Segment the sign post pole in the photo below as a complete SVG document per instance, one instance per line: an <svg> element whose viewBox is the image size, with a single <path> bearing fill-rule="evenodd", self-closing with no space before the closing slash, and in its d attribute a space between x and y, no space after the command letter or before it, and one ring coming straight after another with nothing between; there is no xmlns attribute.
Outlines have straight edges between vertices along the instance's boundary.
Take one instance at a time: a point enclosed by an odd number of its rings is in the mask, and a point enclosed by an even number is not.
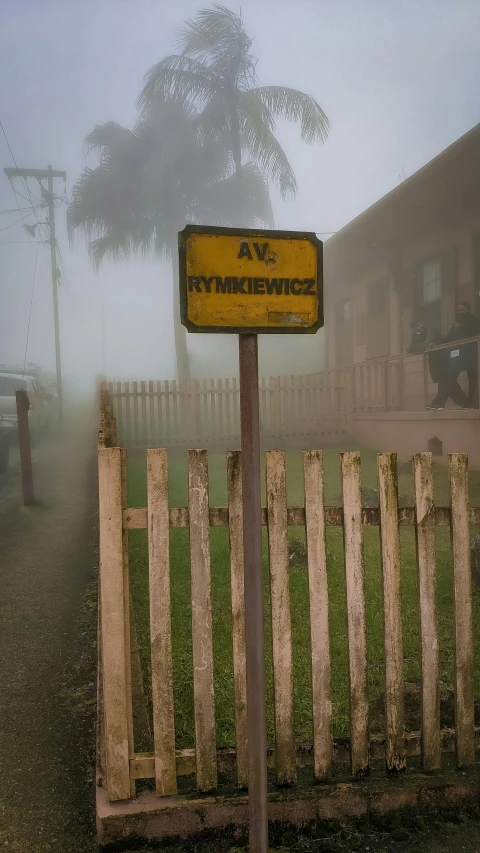
<svg viewBox="0 0 480 853"><path fill-rule="evenodd" d="M250 853L268 853L268 819L263 596L258 363L258 334L315 334L323 325L323 268L322 245L314 233L272 231L189 225L179 234L179 271L181 322L191 333L229 333L239 335L243 521L248 757L249 763L248 784Z"/></svg>
<svg viewBox="0 0 480 853"><path fill-rule="evenodd" d="M245 608L248 755L249 761L249 785L248 792L249 814L249 853L268 853L267 771L265 689L263 581L262 560L259 401L258 382L258 336L254 334L239 334L240 397L242 468L243 533Z"/></svg>

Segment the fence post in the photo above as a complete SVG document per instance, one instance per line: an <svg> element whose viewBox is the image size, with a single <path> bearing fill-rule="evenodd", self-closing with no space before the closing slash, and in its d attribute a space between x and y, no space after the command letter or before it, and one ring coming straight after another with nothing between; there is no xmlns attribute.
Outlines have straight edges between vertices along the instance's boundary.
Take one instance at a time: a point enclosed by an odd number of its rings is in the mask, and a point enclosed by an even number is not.
<svg viewBox="0 0 480 853"><path fill-rule="evenodd" d="M16 390L16 402L19 448L20 456L22 485L24 505L30 505L34 503L34 493L30 434L28 413L30 405L28 396L26 390Z"/></svg>
<svg viewBox="0 0 480 853"><path fill-rule="evenodd" d="M457 767L462 768L475 764L474 711L473 654L471 576L471 568L468 493L468 457L464 454L450 454L451 518L451 532L454 582L455 691L455 718Z"/></svg>
<svg viewBox="0 0 480 853"><path fill-rule="evenodd" d="M156 792L158 796L173 795L177 792L172 659L170 575L168 484L168 460L167 451L162 449L147 450L148 537L151 658L151 668Z"/></svg>
<svg viewBox="0 0 480 853"><path fill-rule="evenodd" d="M346 452L341 455L344 542L347 602L347 625L350 697L351 759L352 775L362 776L369 774L369 746L366 641L366 629L363 544L363 529L361 495L360 452Z"/></svg>
<svg viewBox="0 0 480 853"><path fill-rule="evenodd" d="M194 676L194 707L195 729L196 771L197 788L201 791L211 791L217 787L216 739L215 718L212 630L211 582L209 530L208 481L208 470L207 453L203 450L190 450L188 457L189 515L191 570L192 630Z"/></svg>
<svg viewBox="0 0 480 853"><path fill-rule="evenodd" d="M421 643L421 698L422 768L426 771L438 770L441 766L439 671L439 653L436 608L436 549L434 492L431 454L427 453L414 454L412 461L415 491L415 527L418 573L419 604Z"/></svg>
<svg viewBox="0 0 480 853"><path fill-rule="evenodd" d="M290 600L286 484L284 451L266 451L266 482L271 601L275 720L276 758L277 784L284 785L293 784L296 780L296 762L293 705L293 672Z"/></svg>
<svg viewBox="0 0 480 853"><path fill-rule="evenodd" d="M105 714L105 745L107 796L110 801L129 799L131 794L129 766L129 731L127 685L127 656L130 650L126 648L126 608L124 584L124 564L122 510L122 452L120 448L98 448L99 479L100 582L101 594L101 632L103 675L103 690Z"/></svg>
<svg viewBox="0 0 480 853"><path fill-rule="evenodd" d="M381 559L384 608L385 674L386 759L387 769L390 773L405 771L406 763L404 735L405 716L404 701L403 646L401 610L400 559L400 543L398 521L397 461L395 453L378 454L378 476L379 494Z"/></svg>
<svg viewBox="0 0 480 853"><path fill-rule="evenodd" d="M324 483L323 456L322 451L308 451L303 453L304 471L305 511L311 643L312 706L313 728L314 774L316 780L326 780L331 774L333 755L331 663L330 656L326 537L325 532Z"/></svg>

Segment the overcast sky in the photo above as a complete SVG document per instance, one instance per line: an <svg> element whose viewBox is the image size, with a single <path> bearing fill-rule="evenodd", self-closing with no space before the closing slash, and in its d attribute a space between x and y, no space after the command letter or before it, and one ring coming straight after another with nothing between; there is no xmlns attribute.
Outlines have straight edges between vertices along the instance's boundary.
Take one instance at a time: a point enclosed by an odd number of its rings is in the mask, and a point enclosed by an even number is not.
<svg viewBox="0 0 480 853"><path fill-rule="evenodd" d="M304 146L294 125L278 129L296 172L300 191L295 201L284 205L274 194L276 227L334 232L398 184L402 174L409 176L480 120L480 1L472 0L243 0L241 7L246 29L253 36L260 83L292 86L314 95L331 120L331 132L325 146ZM83 138L97 124L111 119L130 127L136 120L135 102L146 70L172 50L175 32L181 22L209 4L195 0L0 0L0 115L18 166L46 168L48 163L67 172L67 198L85 164ZM57 207L58 239L64 262L67 289L60 289L64 368L69 375L92 374L101 368L101 304L106 305L106 371L117 376L149 375L167 378L174 375L170 274L159 262L106 263L96 276L81 241L70 249L65 229L66 203ZM1 290L0 359L24 362L35 259L37 264L27 357L54 366L51 282L48 251L25 233L17 212L0 214L0 286ZM16 202L7 179L0 172L0 211L16 208ZM208 370L211 353L197 337L188 343ZM0 167L15 165L0 132ZM38 197L38 184L30 182L33 197ZM56 191L63 197L63 181L56 182ZM218 374L218 358L211 368ZM237 11L238 4L224 3Z"/></svg>

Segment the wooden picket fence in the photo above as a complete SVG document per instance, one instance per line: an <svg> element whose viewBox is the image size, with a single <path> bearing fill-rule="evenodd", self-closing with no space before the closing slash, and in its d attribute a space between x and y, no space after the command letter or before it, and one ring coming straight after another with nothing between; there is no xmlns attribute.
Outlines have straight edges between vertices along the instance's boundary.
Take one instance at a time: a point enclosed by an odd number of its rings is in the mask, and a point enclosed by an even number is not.
<svg viewBox="0 0 480 853"><path fill-rule="evenodd" d="M431 454L413 455L414 507L398 508L396 455L384 453L378 455L379 508L362 508L360 453L344 452L341 458L343 507L325 507L322 451L304 452L305 506L287 507L284 451L266 452L267 506L262 509L262 524L268 526L276 740L267 754L279 785L295 785L298 765L312 765L312 782L330 778L334 762L349 761L353 777L367 775L371 759L384 757L388 773L405 770L407 757L421 755L424 771L440 769L442 751L455 751L458 768L474 765L477 733L474 722L472 611L469 527L480 522L480 508L469 508L467 456L458 453L450 456L451 507L435 507ZM228 507L209 507L208 460L205 450L188 451L189 507L168 507L168 455L165 449L147 450L147 507L129 509L126 498L126 450L99 446L100 548L100 644L103 699L101 746L108 799L112 801L133 798L136 779L154 779L159 798L176 794L178 777L195 773L198 791L216 790L219 771L228 766L235 769L239 789L247 785L247 746L241 460L239 451L227 453ZM190 538L195 741L194 750L175 750L170 593L169 529L189 528ZM143 528L148 531L151 662L154 752L137 754L134 749L130 657L128 530ZM220 525L229 530L234 674L235 749L216 748L215 726L209 530ZM293 663L287 536L288 526L304 526L306 534L311 633L312 706L312 744L295 743ZM350 739L339 742L332 737L332 693L327 576L326 526L343 526L346 583L350 705ZM386 713L384 736L369 735L368 712L363 540L364 525L379 526L383 584ZM421 732L405 733L403 650L400 586L400 526L411 525L416 531L421 653ZM438 525L451 527L454 592L455 676L455 729L440 730L438 629L437 625L435 534Z"/></svg>
<svg viewBox="0 0 480 853"><path fill-rule="evenodd" d="M235 441L240 437L240 395L238 381L234 379L192 380L186 384L174 381L109 381L107 388L114 406L119 442L123 446L155 447L176 444ZM349 430L349 420L351 413L351 376L349 371L332 370L300 376L261 377L259 390L261 428L263 437L284 437L302 435L346 434Z"/></svg>

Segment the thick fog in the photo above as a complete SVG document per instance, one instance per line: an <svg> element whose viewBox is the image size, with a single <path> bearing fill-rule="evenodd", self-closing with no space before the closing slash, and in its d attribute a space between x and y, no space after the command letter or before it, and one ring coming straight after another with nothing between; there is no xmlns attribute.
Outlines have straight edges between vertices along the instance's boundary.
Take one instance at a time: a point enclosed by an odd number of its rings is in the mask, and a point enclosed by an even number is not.
<svg viewBox="0 0 480 853"><path fill-rule="evenodd" d="M324 240L459 137L479 120L479 0L335 0L242 0L241 9L246 31L253 37L259 83L292 86L314 96L330 119L331 129L325 145L303 145L298 126L281 124L277 131L297 175L298 197L285 203L271 190L277 228L315 231ZM65 169L68 182L55 181L57 235L62 261L62 281L59 294L63 365L66 376L85 388L100 370L113 377L168 378L175 376L171 270L160 258L105 261L96 274L80 234L70 246L66 228L67 200L85 165L84 137L96 126L111 119L131 129L138 115L135 104L146 72L165 55L174 52L177 27L209 3L200 0L3 0L0 5L1 74L0 79L0 117L18 167ZM52 297L49 248L29 235L22 225L35 223L22 182L15 180L16 200L2 167L15 166L4 136L0 131L0 279L2 296L0 362L24 362L29 324L27 360L54 368ZM321 332L315 338L261 339L261 370L267 374L309 372L322 367ZM189 335L193 375L226 376L236 372L236 339ZM40 198L39 183L29 178L28 186L35 203ZM45 210L37 209L38 219L46 220ZM238 12L237 4L224 3Z"/></svg>

